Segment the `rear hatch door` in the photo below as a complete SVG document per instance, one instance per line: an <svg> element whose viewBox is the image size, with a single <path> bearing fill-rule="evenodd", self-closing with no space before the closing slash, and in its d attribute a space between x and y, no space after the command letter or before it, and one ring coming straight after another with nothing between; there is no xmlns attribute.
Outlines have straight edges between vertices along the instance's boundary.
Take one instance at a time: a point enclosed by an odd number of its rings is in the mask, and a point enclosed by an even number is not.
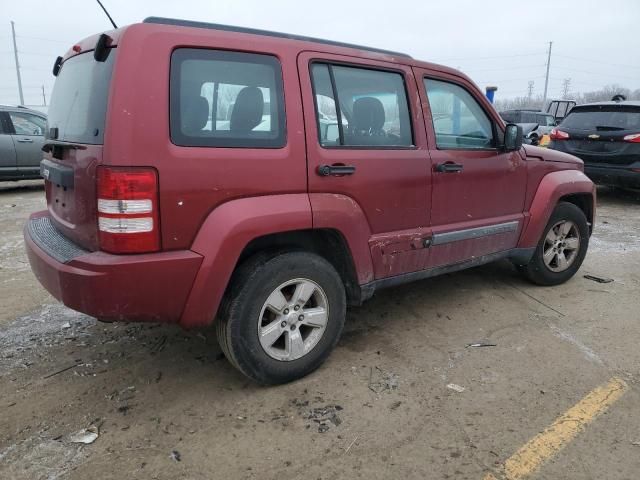
<svg viewBox="0 0 640 480"><path fill-rule="evenodd" d="M48 114L47 136L44 149L44 159L41 165L41 172L46 181L45 186L48 209L53 223L60 232L76 243L89 250L98 250L96 200L96 168L102 162L104 133L111 78L117 49L112 47L104 61L96 61L92 51L72 56L63 62L55 83Z"/></svg>
<svg viewBox="0 0 640 480"><path fill-rule="evenodd" d="M563 141L565 151L579 157L587 164L605 164L623 166L631 164L640 160L640 143L633 143L623 140L629 135L640 133L640 106L610 104L612 105L596 105L580 107L575 107L558 128L569 134L569 139Z"/></svg>

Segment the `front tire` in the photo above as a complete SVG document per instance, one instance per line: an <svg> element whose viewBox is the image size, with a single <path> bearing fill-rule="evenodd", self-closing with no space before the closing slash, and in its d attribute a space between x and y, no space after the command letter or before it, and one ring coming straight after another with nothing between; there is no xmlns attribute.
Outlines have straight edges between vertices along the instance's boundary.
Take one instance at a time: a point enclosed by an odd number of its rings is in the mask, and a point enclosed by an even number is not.
<svg viewBox="0 0 640 480"><path fill-rule="evenodd" d="M565 282L574 276L584 260L587 251L589 240L589 229L586 217L582 210L575 205L567 202L560 202L555 208L532 257L528 264L519 269L530 281L538 285L549 286L557 285Z"/></svg>
<svg viewBox="0 0 640 480"><path fill-rule="evenodd" d="M261 384L280 384L289 382L307 375L319 367L327 358L339 339L344 323L346 312L346 297L344 287L339 275L330 263L318 255L306 252L290 252L273 256L260 254L243 263L233 276L217 325L217 336L222 349L230 363L248 377Z"/></svg>

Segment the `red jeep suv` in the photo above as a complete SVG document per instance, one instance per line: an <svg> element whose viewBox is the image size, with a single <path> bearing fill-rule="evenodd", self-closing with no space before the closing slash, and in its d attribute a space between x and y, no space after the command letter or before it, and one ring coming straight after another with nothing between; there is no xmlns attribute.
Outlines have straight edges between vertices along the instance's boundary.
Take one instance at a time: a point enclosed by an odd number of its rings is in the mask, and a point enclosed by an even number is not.
<svg viewBox="0 0 640 480"><path fill-rule="evenodd" d="M279 33L151 17L143 22L84 39L54 63L56 82L50 106L41 172L46 181L47 210L33 214L24 229L30 265L43 286L65 305L102 320L172 322L187 328L216 324L219 341L229 361L247 376L266 385L291 381L316 369L327 357L341 334L347 305L359 305L378 289L507 258L533 282L544 285L560 284L574 275L586 254L595 208L595 190L577 157L523 145L520 127L504 123L470 78L451 68L415 60L401 53Z"/></svg>

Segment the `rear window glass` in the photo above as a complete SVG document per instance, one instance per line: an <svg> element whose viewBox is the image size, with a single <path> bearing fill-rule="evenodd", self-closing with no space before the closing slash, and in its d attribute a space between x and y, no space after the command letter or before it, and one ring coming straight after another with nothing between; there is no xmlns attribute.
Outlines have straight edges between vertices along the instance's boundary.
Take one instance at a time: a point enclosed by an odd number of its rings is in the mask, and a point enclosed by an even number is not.
<svg viewBox="0 0 640 480"><path fill-rule="evenodd" d="M112 49L104 62L99 62L94 59L93 52L84 53L70 58L64 62L55 82L50 105L48 109L48 128L58 128L57 139L72 142L92 144L102 144L103 142L108 96L114 61L117 49Z"/></svg>
<svg viewBox="0 0 640 480"><path fill-rule="evenodd" d="M280 148L286 143L285 122L281 66L274 56L200 49L179 49L173 52L171 63L170 114L171 140L177 145L184 146L266 148Z"/></svg>
<svg viewBox="0 0 640 480"><path fill-rule="evenodd" d="M574 109L562 122L563 127L581 130L636 130L640 129L640 108L619 108L607 106L585 109Z"/></svg>

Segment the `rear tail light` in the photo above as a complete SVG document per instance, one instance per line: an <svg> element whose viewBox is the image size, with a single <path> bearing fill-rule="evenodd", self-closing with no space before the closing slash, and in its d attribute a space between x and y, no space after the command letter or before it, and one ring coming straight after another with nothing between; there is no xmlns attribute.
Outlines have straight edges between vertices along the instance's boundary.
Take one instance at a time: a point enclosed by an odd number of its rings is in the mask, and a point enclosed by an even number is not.
<svg viewBox="0 0 640 480"><path fill-rule="evenodd" d="M628 142L635 143L640 143L640 133L635 133L637 134L630 134L623 137L623 140Z"/></svg>
<svg viewBox="0 0 640 480"><path fill-rule="evenodd" d="M158 217L158 180L156 170L149 168L122 168L98 167L98 175L97 196L99 241L101 250L113 253L140 253L156 251L160 249L160 235Z"/></svg>
<svg viewBox="0 0 640 480"><path fill-rule="evenodd" d="M555 128L551 130L550 135L550 139L553 140L565 140L570 138L569 134L563 131L556 128Z"/></svg>

